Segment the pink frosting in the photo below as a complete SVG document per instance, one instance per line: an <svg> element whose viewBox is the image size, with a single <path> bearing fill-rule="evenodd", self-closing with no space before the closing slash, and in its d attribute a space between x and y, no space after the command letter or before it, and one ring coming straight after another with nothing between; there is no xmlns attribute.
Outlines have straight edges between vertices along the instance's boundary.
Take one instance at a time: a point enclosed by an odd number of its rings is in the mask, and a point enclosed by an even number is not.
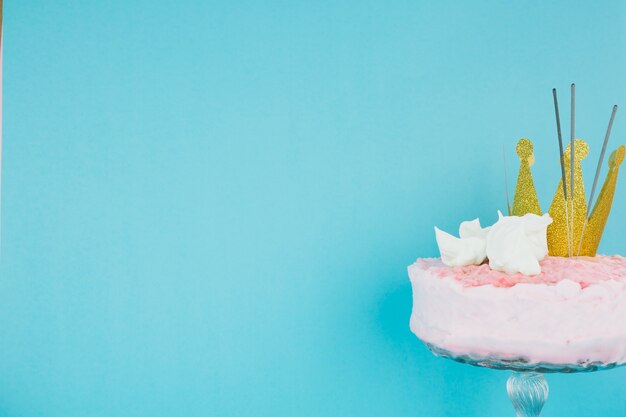
<svg viewBox="0 0 626 417"><path fill-rule="evenodd" d="M425 258L417 261L422 268L441 278L451 277L467 287L490 285L497 287L511 287L519 283L532 283L556 284L562 280L567 279L578 283L584 288L595 282L626 279L626 258L618 255L609 256L599 255L594 257L575 257L571 258L559 257L548 257L541 261L541 274L530 276L519 273L512 275L490 269L487 263L461 267L449 267L444 265L439 258Z"/></svg>

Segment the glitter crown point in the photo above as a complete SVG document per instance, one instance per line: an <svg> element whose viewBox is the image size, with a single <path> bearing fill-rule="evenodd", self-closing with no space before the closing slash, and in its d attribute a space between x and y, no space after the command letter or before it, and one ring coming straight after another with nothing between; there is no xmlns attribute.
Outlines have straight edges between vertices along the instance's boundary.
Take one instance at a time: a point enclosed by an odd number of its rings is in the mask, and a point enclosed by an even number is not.
<svg viewBox="0 0 626 417"><path fill-rule="evenodd" d="M569 143L563 153L566 187L568 196L566 200L563 188L563 179L559 180L558 185L548 212L554 221L548 228L547 237L549 256L595 256L610 213L620 166L626 154L626 147L622 145L612 152L608 160L608 170L604 183L592 210L588 211L581 163L589 154L589 145L581 139L576 139L574 145L574 166L571 168L571 152ZM532 142L526 137L517 142L516 151L520 159L520 165L513 203L512 215L519 216L529 213L542 214L531 171L535 159ZM571 179L572 168L574 182L572 187Z"/></svg>

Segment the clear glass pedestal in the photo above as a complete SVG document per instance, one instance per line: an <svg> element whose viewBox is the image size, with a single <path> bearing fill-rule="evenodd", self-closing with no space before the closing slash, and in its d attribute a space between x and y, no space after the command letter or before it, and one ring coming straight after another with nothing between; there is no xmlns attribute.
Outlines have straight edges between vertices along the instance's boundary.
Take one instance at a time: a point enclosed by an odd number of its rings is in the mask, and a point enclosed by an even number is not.
<svg viewBox="0 0 626 417"><path fill-rule="evenodd" d="M508 395L516 411L518 417L535 417L539 416L546 400L547 400L549 391L548 384L543 374L532 372L514 372L509 378L507 382L507 389Z"/></svg>
<svg viewBox="0 0 626 417"><path fill-rule="evenodd" d="M435 355L471 365L493 369L514 371L507 381L507 392L518 417L538 417L548 397L549 389L544 373L565 373L588 372L611 369L619 365L613 363L583 362L572 364L537 363L529 364L524 358L506 359L492 357L477 359L468 355L456 355L436 346L426 343L426 345Z"/></svg>

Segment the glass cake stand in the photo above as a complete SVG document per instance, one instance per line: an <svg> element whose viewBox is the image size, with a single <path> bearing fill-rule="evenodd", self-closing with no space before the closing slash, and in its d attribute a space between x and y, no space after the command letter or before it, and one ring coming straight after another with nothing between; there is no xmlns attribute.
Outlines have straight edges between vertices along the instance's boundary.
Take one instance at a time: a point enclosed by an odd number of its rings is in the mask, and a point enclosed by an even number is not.
<svg viewBox="0 0 626 417"><path fill-rule="evenodd" d="M611 369L619 366L614 363L583 362L572 364L562 364L540 363L530 364L522 358L514 359L503 359L495 357L489 357L482 359L473 358L468 355L457 355L428 343L425 343L429 350L438 356L475 366L493 369L514 371L507 381L507 389L508 395L516 411L518 417L538 417L548 396L548 384L543 374L548 373L565 373L588 372Z"/></svg>

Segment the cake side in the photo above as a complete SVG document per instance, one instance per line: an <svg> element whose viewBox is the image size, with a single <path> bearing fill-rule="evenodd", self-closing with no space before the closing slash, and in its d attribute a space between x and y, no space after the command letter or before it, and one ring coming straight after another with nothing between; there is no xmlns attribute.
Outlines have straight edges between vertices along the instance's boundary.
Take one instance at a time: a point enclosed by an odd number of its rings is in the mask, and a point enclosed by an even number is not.
<svg viewBox="0 0 626 417"><path fill-rule="evenodd" d="M597 263L571 269L562 273L558 280L544 278L545 282L522 282L507 286L498 286L489 284L468 286L454 274L443 274L429 261L419 260L408 268L413 290L413 309L410 322L411 330L424 342L458 355L468 355L475 359L494 357L513 360L521 358L530 364L541 363L563 364L568 363L626 363L626 275L615 275L607 279L589 278ZM496 273L509 280L508 274L489 270L490 274ZM614 257L605 257L604 264L616 261ZM617 260L626 264L624 257ZM477 276L471 275L474 283Z"/></svg>

